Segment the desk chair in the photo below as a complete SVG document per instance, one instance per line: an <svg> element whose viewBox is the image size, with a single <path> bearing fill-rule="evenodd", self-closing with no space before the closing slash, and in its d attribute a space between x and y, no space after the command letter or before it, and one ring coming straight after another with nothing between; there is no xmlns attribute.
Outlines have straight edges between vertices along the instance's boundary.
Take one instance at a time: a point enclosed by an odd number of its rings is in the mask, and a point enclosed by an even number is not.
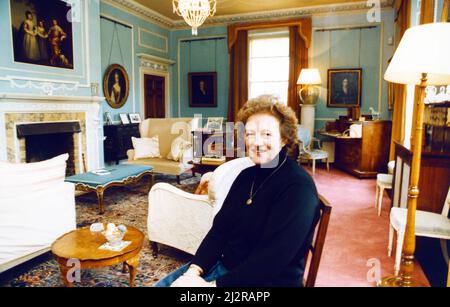
<svg viewBox="0 0 450 307"><path fill-rule="evenodd" d="M312 173L314 177L315 171L316 160L326 160L327 168L328 173L329 169L328 152L321 150L321 145L320 140L311 137L310 131L304 126L298 124L298 138L300 141L299 149L298 164L302 160L312 161ZM311 145L311 141L317 141L319 149L310 149Z"/></svg>
<svg viewBox="0 0 450 307"><path fill-rule="evenodd" d="M390 161L388 164L388 174L377 174L376 188L376 192L375 207L376 208L378 212L378 216L382 215L381 214L381 210L383 195L385 189L392 189L393 179L393 174L395 167L395 161Z"/></svg>

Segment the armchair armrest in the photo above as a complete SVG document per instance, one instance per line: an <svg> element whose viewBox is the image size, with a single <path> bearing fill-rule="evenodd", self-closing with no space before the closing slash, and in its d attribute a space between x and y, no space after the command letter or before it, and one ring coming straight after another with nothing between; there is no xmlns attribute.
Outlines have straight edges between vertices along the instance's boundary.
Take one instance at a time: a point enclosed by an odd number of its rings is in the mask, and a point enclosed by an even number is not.
<svg viewBox="0 0 450 307"><path fill-rule="evenodd" d="M127 150L128 161L130 161L134 160L135 151L132 149L128 149L130 150Z"/></svg>
<svg viewBox="0 0 450 307"><path fill-rule="evenodd" d="M166 195L171 198L180 199L188 201L192 201L201 203L210 207L214 206L209 200L208 195L198 195L186 192L171 185L167 183L162 183L162 182L154 185L151 189L149 195L149 203L154 199L157 194L162 194ZM181 205L185 206L186 202L183 202Z"/></svg>
<svg viewBox="0 0 450 307"><path fill-rule="evenodd" d="M197 195L185 192L166 183L157 183L152 188L149 194L148 227L148 233L149 239L153 242L157 242L177 248L191 254L195 254L201 242L211 227L213 219L213 205L209 200L208 195Z"/></svg>

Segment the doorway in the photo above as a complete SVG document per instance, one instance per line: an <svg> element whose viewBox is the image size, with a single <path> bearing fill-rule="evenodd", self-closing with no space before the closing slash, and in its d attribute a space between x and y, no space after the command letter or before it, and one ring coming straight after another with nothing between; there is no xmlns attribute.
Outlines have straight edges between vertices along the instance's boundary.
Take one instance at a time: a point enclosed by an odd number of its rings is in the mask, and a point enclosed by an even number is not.
<svg viewBox="0 0 450 307"><path fill-rule="evenodd" d="M145 118L165 118L166 111L165 108L165 78L160 76L145 74L144 77L144 94L145 114Z"/></svg>

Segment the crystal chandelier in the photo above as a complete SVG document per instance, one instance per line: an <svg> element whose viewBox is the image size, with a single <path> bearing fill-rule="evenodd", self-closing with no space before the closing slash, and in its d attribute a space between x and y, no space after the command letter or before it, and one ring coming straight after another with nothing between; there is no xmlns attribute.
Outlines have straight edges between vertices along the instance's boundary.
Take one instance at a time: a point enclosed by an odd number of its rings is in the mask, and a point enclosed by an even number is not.
<svg viewBox="0 0 450 307"><path fill-rule="evenodd" d="M186 22L186 23L192 27L192 35L198 35L197 28L203 24L207 17L215 15L216 9L216 0L173 0L173 12L182 17Z"/></svg>

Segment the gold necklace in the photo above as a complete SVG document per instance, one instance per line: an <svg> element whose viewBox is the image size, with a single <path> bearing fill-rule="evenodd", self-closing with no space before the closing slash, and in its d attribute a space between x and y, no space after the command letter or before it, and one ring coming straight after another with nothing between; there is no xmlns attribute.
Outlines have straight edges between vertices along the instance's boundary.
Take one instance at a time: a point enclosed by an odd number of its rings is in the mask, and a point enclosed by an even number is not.
<svg viewBox="0 0 450 307"><path fill-rule="evenodd" d="M255 192L253 195L253 191L255 180L253 180L250 192L250 194L249 198L246 202L247 205L252 205L254 196L255 196L260 189L269 178L281 168L286 161L287 160L287 156L286 156L283 162L265 179Z"/></svg>

